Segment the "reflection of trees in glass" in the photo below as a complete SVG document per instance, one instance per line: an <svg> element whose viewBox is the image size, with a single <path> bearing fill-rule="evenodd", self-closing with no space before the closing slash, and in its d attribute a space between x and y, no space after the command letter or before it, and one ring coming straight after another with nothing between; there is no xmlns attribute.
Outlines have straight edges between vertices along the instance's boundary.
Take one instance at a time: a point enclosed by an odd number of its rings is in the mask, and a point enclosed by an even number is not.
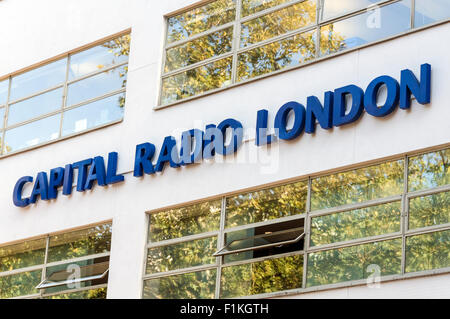
<svg viewBox="0 0 450 319"><path fill-rule="evenodd" d="M409 228L412 229L431 226L450 223L450 192L443 192L445 193L436 194L424 197L416 198L410 200L409 209Z"/></svg>
<svg viewBox="0 0 450 319"><path fill-rule="evenodd" d="M281 186L245 194L235 196L226 199L226 227L232 227L280 218L306 213L307 185L307 181Z"/></svg>
<svg viewBox="0 0 450 319"><path fill-rule="evenodd" d="M107 288L99 288L97 289L89 290L71 293L57 295L44 298L45 299L106 299L107 293Z"/></svg>
<svg viewBox="0 0 450 319"><path fill-rule="evenodd" d="M226 267L222 269L221 288L221 298L228 298L240 296L247 296L257 294L293 289L302 287L303 265L303 255L296 255L277 259L273 259L260 262L235 266Z"/></svg>
<svg viewBox="0 0 450 319"><path fill-rule="evenodd" d="M450 184L450 149L443 150L414 157L409 159L409 177L408 181L409 191L413 191Z"/></svg>
<svg viewBox="0 0 450 319"><path fill-rule="evenodd" d="M292 0L243 0L242 2L241 15L242 17L259 12L260 11L265 10L269 8L277 6L288 2Z"/></svg>
<svg viewBox="0 0 450 319"><path fill-rule="evenodd" d="M150 220L149 241L154 242L177 238L207 232L214 231L219 229L221 209L221 200L215 200L217 201L206 202L185 207L163 211L161 212L150 214Z"/></svg>
<svg viewBox="0 0 450 319"><path fill-rule="evenodd" d="M413 272L436 269L450 267L450 230L445 231L411 237L407 238L406 247L406 272Z"/></svg>
<svg viewBox="0 0 450 319"><path fill-rule="evenodd" d="M159 272L164 272L179 269L203 265L214 264L216 259L213 255L217 249L217 237L203 239L187 242L149 249L147 257L147 267L146 272L147 274Z"/></svg>
<svg viewBox="0 0 450 319"><path fill-rule="evenodd" d="M348 247L309 254L308 259L307 287L364 279L373 273L367 273L367 267L373 264L379 266L381 270L381 276L397 274L401 273L402 239L393 240Z"/></svg>
<svg viewBox="0 0 450 319"><path fill-rule="evenodd" d="M144 281L143 297L145 299L213 299L215 295L216 271L215 269L198 272L178 275Z"/></svg>
<svg viewBox="0 0 450 319"><path fill-rule="evenodd" d="M3 299L34 294L38 292L35 288L41 281L41 269L36 271L28 272L2 277L0 277L0 298Z"/></svg>
<svg viewBox="0 0 450 319"><path fill-rule="evenodd" d="M207 31L212 28L217 27L226 23L234 21L235 17L235 0L219 0L191 10L182 14L172 17L168 19L168 33L167 38L169 43L185 39L191 36Z"/></svg>
<svg viewBox="0 0 450 319"><path fill-rule="evenodd" d="M83 230L50 237L50 240L48 254L48 262L60 261L94 254L104 253L110 251L111 243L111 224L107 224L94 227L87 230Z"/></svg>
<svg viewBox="0 0 450 319"><path fill-rule="evenodd" d="M404 165L404 160L391 162L369 167L317 178L312 181L312 189L311 204L312 210L316 210L334 207L347 204L387 197L403 193Z"/></svg>
<svg viewBox="0 0 450 319"><path fill-rule="evenodd" d="M334 25L330 24L321 28L320 33L320 53L322 56L337 52L342 50L346 48L345 37L341 35L334 30Z"/></svg>
<svg viewBox="0 0 450 319"><path fill-rule="evenodd" d="M4 247L0 248L0 272L10 271L16 269L24 268L36 265L39 265L44 263L45 248L46 244L46 239L39 239L41 240L30 241L14 245Z"/></svg>
<svg viewBox="0 0 450 319"><path fill-rule="evenodd" d="M233 27L218 31L176 47L167 50L165 64L165 72L167 72L183 67L229 52L232 47L233 31Z"/></svg>
<svg viewBox="0 0 450 319"><path fill-rule="evenodd" d="M339 213L313 218L311 225L311 246L314 246L374 236L396 232L400 232L401 205L400 201L393 203Z"/></svg>

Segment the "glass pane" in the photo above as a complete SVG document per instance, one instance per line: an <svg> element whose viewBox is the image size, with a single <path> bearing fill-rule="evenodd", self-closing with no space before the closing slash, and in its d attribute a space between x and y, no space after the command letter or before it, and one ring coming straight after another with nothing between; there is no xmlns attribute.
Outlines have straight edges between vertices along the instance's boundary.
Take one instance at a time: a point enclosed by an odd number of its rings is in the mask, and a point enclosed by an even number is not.
<svg viewBox="0 0 450 319"><path fill-rule="evenodd" d="M100 45L70 56L69 80L71 80L116 64L128 61L130 46L130 42L131 38L130 35L126 35Z"/></svg>
<svg viewBox="0 0 450 319"><path fill-rule="evenodd" d="M125 93L121 93L110 97L87 104L65 112L64 113L62 135L65 136L87 130L99 126L123 119L125 100Z"/></svg>
<svg viewBox="0 0 450 319"><path fill-rule="evenodd" d="M67 106L70 106L94 98L119 90L126 87L128 66L125 65L82 80L69 85L68 87Z"/></svg>
<svg viewBox="0 0 450 319"><path fill-rule="evenodd" d="M376 11L371 11L336 22L321 28L321 37L320 46L322 56L379 40L404 32L410 29L410 1L403 0L383 7Z"/></svg>
<svg viewBox="0 0 450 319"><path fill-rule="evenodd" d="M437 225L450 223L450 192L446 192L438 194L423 197L411 199L409 203L409 229L413 229Z"/></svg>
<svg viewBox="0 0 450 319"><path fill-rule="evenodd" d="M414 191L441 186L443 185L450 184L450 149L443 150L414 157L409 159L409 170L408 187L409 191Z"/></svg>
<svg viewBox="0 0 450 319"><path fill-rule="evenodd" d="M255 192L240 195L226 199L226 227L228 228L270 220L306 213L307 186L307 182L303 181L298 183L276 187Z"/></svg>
<svg viewBox="0 0 450 319"><path fill-rule="evenodd" d="M415 0L415 27L419 27L446 19L450 18L450 2L447 0L432 0L434 1L426 0Z"/></svg>
<svg viewBox="0 0 450 319"><path fill-rule="evenodd" d="M50 88L65 82L67 65L67 59L62 59L30 71L12 78L10 102Z"/></svg>
<svg viewBox="0 0 450 319"><path fill-rule="evenodd" d="M360 280L365 279L374 274L374 270L380 270L380 276L392 275L401 273L402 239L393 240L367 244L308 254L308 274L307 285L308 287L348 281Z"/></svg>
<svg viewBox="0 0 450 319"><path fill-rule="evenodd" d="M221 210L221 200L216 200L218 201L207 202L177 209L173 209L149 215L150 222L149 237L150 242L155 242L208 232L219 230Z"/></svg>
<svg viewBox="0 0 450 319"><path fill-rule="evenodd" d="M163 82L161 104L168 104L189 97L201 94L211 90L220 88L231 84L232 62L232 58L226 58L173 76L162 80Z"/></svg>
<svg viewBox="0 0 450 319"><path fill-rule="evenodd" d="M109 256L92 259L55 266L49 267L46 270L46 283L62 283L68 280L73 280L86 279L94 276L98 278L80 282L62 284L62 285L44 289L46 294L54 293L66 290L75 289L105 284L107 284L108 280L108 275L102 276L109 268Z"/></svg>
<svg viewBox="0 0 450 319"><path fill-rule="evenodd" d="M8 79L0 82L0 106L2 106L6 104L8 97L9 81Z"/></svg>
<svg viewBox="0 0 450 319"><path fill-rule="evenodd" d="M381 1L379 0L319 0L323 3L322 6L322 15L321 19L324 20L336 17L342 15L351 11L363 9L368 9L372 5Z"/></svg>
<svg viewBox="0 0 450 319"><path fill-rule="evenodd" d="M293 37L289 38L247 51L239 55L238 60L238 81L241 81L286 68L296 66L313 59L316 53L315 48L316 34L315 30L297 35Z"/></svg>
<svg viewBox="0 0 450 319"><path fill-rule="evenodd" d="M311 246L315 246L350 240L375 236L391 233L400 232L401 206L401 202L397 202L388 204L353 210L346 212L312 218L311 227Z"/></svg>
<svg viewBox="0 0 450 319"><path fill-rule="evenodd" d="M50 237L48 256L48 263L59 261L95 254L104 253L110 251L111 241L111 224L106 224L83 230L63 234Z"/></svg>
<svg viewBox="0 0 450 319"><path fill-rule="evenodd" d="M166 59L165 72L172 71L182 67L188 66L193 64L228 52L232 50L233 31L233 27L218 31L176 47L167 50L166 55Z"/></svg>
<svg viewBox="0 0 450 319"><path fill-rule="evenodd" d="M259 12L260 11L265 10L291 1L293 0L243 0L242 3L241 15L242 17Z"/></svg>
<svg viewBox="0 0 450 319"><path fill-rule="evenodd" d="M46 297L43 298L46 299L106 299L107 295L107 288L100 288L98 289L88 290L77 292L72 293L62 294Z"/></svg>
<svg viewBox="0 0 450 319"><path fill-rule="evenodd" d="M298 238L304 231L304 218L295 220L279 223L256 227L228 233L226 232L225 245L230 245L239 248L243 246L248 247L251 245L256 244L255 246L262 243L267 244L267 241L258 239L254 240L248 238L258 238L268 236L275 240L284 241ZM254 250L229 254L224 256L224 262L227 263L271 256L299 251L303 250L304 244L304 239L302 238L297 242L289 244L280 245L262 248ZM281 236L277 234L288 231Z"/></svg>
<svg viewBox="0 0 450 319"><path fill-rule="evenodd" d="M23 122L42 115L55 111L62 109L63 97L63 88L60 88L34 97L9 106L8 121L8 126Z"/></svg>
<svg viewBox="0 0 450 319"><path fill-rule="evenodd" d="M4 126L4 120L5 112L5 108L0 108L0 128L1 130Z"/></svg>
<svg viewBox="0 0 450 319"><path fill-rule="evenodd" d="M403 192L404 169L404 160L389 162L378 165L317 178L312 181L311 210L318 210L349 204L362 202L379 198L383 198L400 194Z"/></svg>
<svg viewBox="0 0 450 319"><path fill-rule="evenodd" d="M12 298L21 296L25 296L39 293L38 290L34 288L41 282L41 270L37 270L35 271L22 273L14 275L4 277L0 277L0 299Z"/></svg>
<svg viewBox="0 0 450 319"><path fill-rule="evenodd" d="M0 272L11 271L11 270L23 268L42 264L44 263L44 259L46 243L46 239L38 239L40 240L30 241L0 248Z"/></svg>
<svg viewBox="0 0 450 319"><path fill-rule="evenodd" d="M445 231L411 237L407 238L406 247L406 272L415 272L450 267L450 230Z"/></svg>
<svg viewBox="0 0 450 319"><path fill-rule="evenodd" d="M222 269L221 286L221 298L227 298L247 296L259 294L294 289L302 287L303 267L303 255L298 255L276 259L272 259L260 262L235 266L226 267Z"/></svg>
<svg viewBox="0 0 450 319"><path fill-rule="evenodd" d="M159 272L164 272L179 269L203 265L214 264L216 259L213 255L217 249L217 237L209 238L160 247L154 248L148 250L146 272L147 274Z"/></svg>
<svg viewBox="0 0 450 319"><path fill-rule="evenodd" d="M199 272L191 273L149 280L144 282L143 297L145 299L213 299L215 295L216 273L216 269Z"/></svg>
<svg viewBox="0 0 450 319"><path fill-rule="evenodd" d="M5 141L4 150L8 153L30 147L35 146L39 144L57 139L59 134L61 115L58 114L53 116L22 126L6 131L5 136Z"/></svg>
<svg viewBox="0 0 450 319"><path fill-rule="evenodd" d="M218 0L201 7L196 8L182 14L172 17L168 19L168 29L167 42L169 43L185 39L193 35L207 31L215 27L234 21L235 17L235 0Z"/></svg>
<svg viewBox="0 0 450 319"><path fill-rule="evenodd" d="M316 2L315 1L305 1L283 9L243 23L241 27L241 37L240 46L243 47L276 37L285 33L291 31L310 25L316 21Z"/></svg>

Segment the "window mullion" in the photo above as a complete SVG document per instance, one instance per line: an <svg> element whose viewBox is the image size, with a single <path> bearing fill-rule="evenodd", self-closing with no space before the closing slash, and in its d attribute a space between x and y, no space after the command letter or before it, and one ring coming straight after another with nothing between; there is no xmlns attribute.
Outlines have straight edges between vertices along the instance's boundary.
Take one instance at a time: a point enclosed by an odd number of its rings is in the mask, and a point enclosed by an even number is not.
<svg viewBox="0 0 450 319"><path fill-rule="evenodd" d="M305 230L304 247L303 249L304 253L303 257L304 259L303 270L302 287L306 289L307 281L308 256L308 253L310 244L311 228L310 226L311 222L311 218L310 216L311 208L312 178L310 177L309 176L308 180L307 199L306 208L305 227L304 225Z"/></svg>

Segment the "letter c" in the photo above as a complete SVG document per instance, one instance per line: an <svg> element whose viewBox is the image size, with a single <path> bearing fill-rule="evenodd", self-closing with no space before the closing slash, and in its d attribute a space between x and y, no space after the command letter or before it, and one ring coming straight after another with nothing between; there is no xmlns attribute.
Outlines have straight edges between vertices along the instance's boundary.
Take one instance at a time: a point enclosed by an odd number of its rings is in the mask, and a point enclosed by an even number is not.
<svg viewBox="0 0 450 319"><path fill-rule="evenodd" d="M33 181L33 177L29 176L25 176L25 177L20 178L17 182L14 188L13 197L13 201L15 206L20 207L27 207L30 203L29 197L24 199L22 198L22 194L23 188L26 183L32 183Z"/></svg>

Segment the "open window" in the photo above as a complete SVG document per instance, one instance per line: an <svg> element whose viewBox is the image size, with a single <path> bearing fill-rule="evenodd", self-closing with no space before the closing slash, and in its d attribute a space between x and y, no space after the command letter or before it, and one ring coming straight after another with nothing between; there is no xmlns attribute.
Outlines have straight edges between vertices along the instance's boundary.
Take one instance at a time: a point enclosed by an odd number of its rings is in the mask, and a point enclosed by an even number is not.
<svg viewBox="0 0 450 319"><path fill-rule="evenodd" d="M217 257L251 252L251 258L261 257L301 250L303 250L303 239L305 235L304 230L304 219L297 220L261 226L239 231L227 233L224 247L217 251L213 256Z"/></svg>
<svg viewBox="0 0 450 319"><path fill-rule="evenodd" d="M49 267L47 268L46 277L36 288L39 289L46 289L66 286L69 288L73 288L77 285L88 286L93 286L106 283L109 270L109 257L103 257L65 264Z"/></svg>

